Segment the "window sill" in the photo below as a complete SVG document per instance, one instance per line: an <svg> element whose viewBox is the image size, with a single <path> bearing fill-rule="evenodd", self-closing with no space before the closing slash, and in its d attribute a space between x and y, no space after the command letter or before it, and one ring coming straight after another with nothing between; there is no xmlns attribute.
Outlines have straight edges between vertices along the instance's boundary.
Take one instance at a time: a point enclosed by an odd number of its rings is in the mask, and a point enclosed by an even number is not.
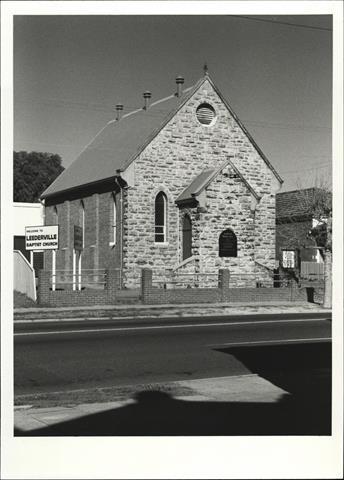
<svg viewBox="0 0 344 480"><path fill-rule="evenodd" d="M155 247L156 246L167 247L169 246L169 242L154 242Z"/></svg>
<svg viewBox="0 0 344 480"><path fill-rule="evenodd" d="M109 246L112 248L116 246L116 242L109 242Z"/></svg>

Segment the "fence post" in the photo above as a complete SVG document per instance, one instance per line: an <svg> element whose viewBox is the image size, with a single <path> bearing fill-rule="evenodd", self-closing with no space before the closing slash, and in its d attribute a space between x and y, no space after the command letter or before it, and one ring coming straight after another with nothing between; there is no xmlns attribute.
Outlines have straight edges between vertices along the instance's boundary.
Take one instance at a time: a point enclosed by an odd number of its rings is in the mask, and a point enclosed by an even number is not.
<svg viewBox="0 0 344 480"><path fill-rule="evenodd" d="M50 286L51 272L46 270L38 270L38 281L37 302L39 304L49 304L50 288Z"/></svg>
<svg viewBox="0 0 344 480"><path fill-rule="evenodd" d="M294 301L295 299L295 283L294 279L291 279L290 290L290 301Z"/></svg>
<svg viewBox="0 0 344 480"><path fill-rule="evenodd" d="M108 269L110 270L105 270L106 286L108 300L110 303L115 300L116 294L118 287L118 271L116 270L112 270Z"/></svg>
<svg viewBox="0 0 344 480"><path fill-rule="evenodd" d="M152 288L152 270L148 268L143 268L141 272L141 291L142 299L143 303L149 303L150 296Z"/></svg>
<svg viewBox="0 0 344 480"><path fill-rule="evenodd" d="M218 287L220 292L220 296L222 301L228 301L230 300L229 295L229 285L230 273L228 269L219 269L218 278Z"/></svg>

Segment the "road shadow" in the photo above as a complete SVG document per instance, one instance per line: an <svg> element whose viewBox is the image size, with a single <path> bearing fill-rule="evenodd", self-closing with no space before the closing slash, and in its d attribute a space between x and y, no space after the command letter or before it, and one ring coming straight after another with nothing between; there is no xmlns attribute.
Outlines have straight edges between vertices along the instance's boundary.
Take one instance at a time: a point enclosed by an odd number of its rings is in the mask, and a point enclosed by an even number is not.
<svg viewBox="0 0 344 480"><path fill-rule="evenodd" d="M309 403L310 408L320 402L325 403L331 403L331 394L332 348L331 341L325 342L284 344L278 345L222 348L216 349L220 352L232 355L244 365L247 369L265 379L289 393L290 397L299 403L304 402Z"/></svg>
<svg viewBox="0 0 344 480"><path fill-rule="evenodd" d="M277 403L248 402L191 401L175 399L170 395L161 391L138 391L134 398L135 402L122 407L93 414L27 432L16 429L15 436L165 436L274 435L331 435L331 343L317 344L217 349L222 353L234 356L254 373L258 374L287 392Z"/></svg>

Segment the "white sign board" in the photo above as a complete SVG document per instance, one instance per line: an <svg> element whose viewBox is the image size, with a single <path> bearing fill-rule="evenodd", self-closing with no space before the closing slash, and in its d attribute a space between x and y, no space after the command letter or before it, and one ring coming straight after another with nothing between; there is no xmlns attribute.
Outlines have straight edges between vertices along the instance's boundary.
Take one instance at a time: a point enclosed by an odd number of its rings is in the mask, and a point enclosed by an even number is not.
<svg viewBox="0 0 344 480"><path fill-rule="evenodd" d="M282 263L284 268L295 268L295 251L293 250L283 250L282 255Z"/></svg>
<svg viewBox="0 0 344 480"><path fill-rule="evenodd" d="M26 250L54 250L58 249L58 225L54 225L50 226L31 226L25 227L25 245Z"/></svg>

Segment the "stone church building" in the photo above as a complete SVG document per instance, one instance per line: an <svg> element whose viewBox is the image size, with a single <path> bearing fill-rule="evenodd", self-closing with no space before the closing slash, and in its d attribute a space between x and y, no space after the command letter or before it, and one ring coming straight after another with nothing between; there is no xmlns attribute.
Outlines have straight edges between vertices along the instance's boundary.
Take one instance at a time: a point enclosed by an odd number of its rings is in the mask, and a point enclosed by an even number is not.
<svg viewBox="0 0 344 480"><path fill-rule="evenodd" d="M116 105L117 118L109 122L87 146L78 157L49 187L43 194L46 225L59 225L60 244L54 261L58 270L72 270L74 261L81 270L120 269L122 288L139 287L142 268L152 268L154 280L165 278L169 272L216 274L220 268L230 269L231 274L251 274L272 270L275 266L275 196L282 183L282 179L260 149L206 72L194 87L184 89L184 79L177 76L175 93L153 103L151 92L144 92L143 108L121 116L124 105ZM53 252L45 252L45 269L51 269ZM76 250L74 236L82 234L82 250Z"/></svg>

